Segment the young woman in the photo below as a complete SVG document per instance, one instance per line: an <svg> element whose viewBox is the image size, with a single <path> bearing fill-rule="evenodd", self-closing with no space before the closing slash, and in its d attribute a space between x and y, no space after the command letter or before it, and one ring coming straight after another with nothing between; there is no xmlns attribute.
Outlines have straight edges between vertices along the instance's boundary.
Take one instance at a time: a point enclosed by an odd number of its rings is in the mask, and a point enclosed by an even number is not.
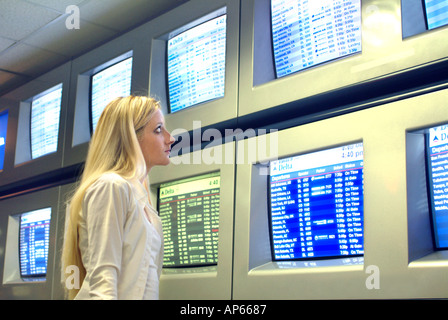
<svg viewBox="0 0 448 320"><path fill-rule="evenodd" d="M154 166L170 164L169 155L174 139L166 129L159 103L153 98L134 96L113 100L103 111L91 140L85 166L80 183L70 202L62 261L63 274L68 266L78 268L80 276L80 288L67 290L69 299L157 299L163 252L163 238L160 218L150 203L148 191L148 173Z"/></svg>

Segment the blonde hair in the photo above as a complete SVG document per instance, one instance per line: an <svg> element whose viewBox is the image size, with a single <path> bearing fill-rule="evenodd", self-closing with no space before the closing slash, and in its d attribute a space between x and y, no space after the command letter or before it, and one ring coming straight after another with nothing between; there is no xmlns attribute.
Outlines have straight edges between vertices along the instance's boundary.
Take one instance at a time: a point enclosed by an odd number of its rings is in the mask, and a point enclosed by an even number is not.
<svg viewBox="0 0 448 320"><path fill-rule="evenodd" d="M101 115L90 143L86 161L80 182L70 201L67 227L62 255L62 271L65 276L66 267L71 266L78 267L80 278L78 283L82 284L86 274L79 248L78 229L83 199L86 191L92 183L96 181L101 175L107 172L114 172L128 179L144 179L145 183L148 183L146 175L146 166L143 155L138 142L143 132L144 128L155 112L160 107L159 102L151 98L140 96L129 96L122 98L117 98L108 104ZM69 299L73 299L80 289L70 289L65 285L66 292Z"/></svg>

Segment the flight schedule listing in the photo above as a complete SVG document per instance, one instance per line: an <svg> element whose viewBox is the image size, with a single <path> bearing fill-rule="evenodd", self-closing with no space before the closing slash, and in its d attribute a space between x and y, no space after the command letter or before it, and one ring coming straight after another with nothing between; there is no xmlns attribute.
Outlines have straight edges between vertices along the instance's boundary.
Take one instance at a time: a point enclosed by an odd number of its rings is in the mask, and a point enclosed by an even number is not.
<svg viewBox="0 0 448 320"><path fill-rule="evenodd" d="M168 40L168 82L171 112L175 112L196 104L209 100L224 97L225 82L226 36L226 14L215 18L190 29Z"/></svg>
<svg viewBox="0 0 448 320"><path fill-rule="evenodd" d="M271 0L272 29L273 45L277 76L281 77L312 66L361 51L361 0Z"/></svg>
<svg viewBox="0 0 448 320"><path fill-rule="evenodd" d="M270 218L273 253L274 260L286 260L320 258L342 257L364 255L363 240L364 221L363 212L363 144L359 143L279 160L271 162L270 171Z"/></svg>
<svg viewBox="0 0 448 320"><path fill-rule="evenodd" d="M53 152L57 151L59 126L60 122L60 116L62 96L62 84L54 88L49 92L38 98L33 100L31 108L31 148L32 158L34 159Z"/></svg>
<svg viewBox="0 0 448 320"><path fill-rule="evenodd" d="M220 195L220 179L219 172L207 175L161 185L159 189L159 214L161 218L164 232L164 267L185 267L217 264L218 254L219 219Z"/></svg>
<svg viewBox="0 0 448 320"><path fill-rule="evenodd" d="M426 16L428 29L432 29L440 27L448 24L448 0L425 0Z"/></svg>
<svg viewBox="0 0 448 320"><path fill-rule="evenodd" d="M50 235L51 208L46 208L21 215L20 231L19 235L20 239L19 243L20 249L20 264L21 274L23 277L36 276L45 276L47 268L48 251Z"/></svg>
<svg viewBox="0 0 448 320"><path fill-rule="evenodd" d="M435 234L436 246L440 248L448 248L448 165L448 125L436 127L429 129L429 162L430 177L432 204L434 214L433 219Z"/></svg>

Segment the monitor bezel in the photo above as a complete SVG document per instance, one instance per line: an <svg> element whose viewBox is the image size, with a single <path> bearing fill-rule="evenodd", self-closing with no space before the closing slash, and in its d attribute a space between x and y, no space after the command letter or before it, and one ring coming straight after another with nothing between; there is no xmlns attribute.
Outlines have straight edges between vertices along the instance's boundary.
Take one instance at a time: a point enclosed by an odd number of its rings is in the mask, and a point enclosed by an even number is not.
<svg viewBox="0 0 448 320"><path fill-rule="evenodd" d="M18 240L18 258L19 268L20 278L25 281L30 280L40 281L44 281L46 280L47 272L43 273L27 275L24 275L24 273L22 267L22 260L20 246L21 248L21 238L20 234L22 229L22 218L25 214L29 214L38 211L48 209L50 210L50 222L49 231L51 230L51 226L52 208L51 206L47 207L39 208L33 210L21 213L18 215L19 217ZM48 258L49 252L47 252L47 264L46 269L48 272ZM49 251L49 247L47 250Z"/></svg>
<svg viewBox="0 0 448 320"><path fill-rule="evenodd" d="M204 15L199 18L184 25L176 30L169 33L165 45L165 68L164 68L166 76L165 77L165 83L167 102L167 106L168 114L176 114L185 110L191 109L191 108L217 100L224 98L226 93L226 76L227 72L226 68L227 64L227 52L228 30L227 12L227 8L226 6ZM206 100L200 102L180 109L172 112L171 102L169 80L169 74L168 61L169 55L168 51L169 45L169 40L170 40L205 23L223 16L226 16L226 42L225 46L224 87L224 93L222 96Z"/></svg>
<svg viewBox="0 0 448 320"><path fill-rule="evenodd" d="M360 257L364 257L364 254L346 255L334 255L314 257L301 257L289 259L279 259L275 258L274 246L273 237L272 220L271 195L271 178L270 169L272 161L269 161L268 167L269 173L266 180L267 182L267 210L269 230L270 244L271 256L272 262L304 261L313 261L326 260L339 259ZM359 141L361 142L356 142L340 144L332 146L321 148L307 152L303 152L286 156L280 157L273 161L278 161L282 160L310 154L323 151L334 149L357 144L363 144L363 151L364 149L364 145L363 141ZM365 250L364 246L365 234L364 206L364 180L362 181L363 189L362 195L363 201L362 210L363 228L363 250ZM364 175L364 164L362 169Z"/></svg>
<svg viewBox="0 0 448 320"><path fill-rule="evenodd" d="M46 156L58 152L59 140L59 136L61 128L61 112L62 114L64 88L63 83L60 83L34 96L30 100L30 104L29 127L29 140L30 160L32 161ZM33 132L32 128L33 110L33 105L34 101L38 99L59 89L61 89L61 95L59 108L59 112L58 131L56 134L56 150L52 152L47 153L37 157L33 157Z"/></svg>
<svg viewBox="0 0 448 320"><path fill-rule="evenodd" d="M201 180L207 177L215 177L217 176L221 178L221 170L214 170L212 171L199 173L199 174L187 176L177 179L167 181L160 183L157 187L157 207L156 209L160 218L160 212L159 208L160 204L160 190L162 186L169 185L174 185L182 183L182 181L196 181ZM218 257L215 263L208 263L202 264L198 263L194 264L176 265L167 265L169 266L163 264L163 269L187 269L215 266L217 266L219 261L219 250L218 253ZM221 185L220 188L220 202L219 209L221 209ZM216 244L217 249L219 245L219 230L218 232L218 240ZM220 218L220 214L218 217Z"/></svg>
<svg viewBox="0 0 448 320"><path fill-rule="evenodd" d="M425 28L426 26L426 31L428 31L433 30L429 28L428 18L427 11L426 2L425 0L421 0L422 4L424 18ZM402 1L404 0L400 0Z"/></svg>
<svg viewBox="0 0 448 320"><path fill-rule="evenodd" d="M359 2L360 24L361 22L360 29L360 40L361 48L358 52L349 53L346 55L337 57L327 60L321 62L289 73L281 76L278 75L277 69L277 65L274 46L273 27L272 14L272 1L274 0L269 0L270 6L269 11L270 9L270 28L271 44L273 63L274 68L275 80L277 80L288 77L288 76L295 75L310 69L317 68L321 66L326 64L330 64L338 60L346 59L347 58L362 54L363 50L362 45L362 5L361 0L356 0ZM295 0L300 1L302 0Z"/></svg>
<svg viewBox="0 0 448 320"><path fill-rule="evenodd" d="M425 146L425 164L427 184L427 191L429 214L433 246L434 251L441 251L448 250L448 246L444 247L440 247L438 244L438 236L436 222L436 215L433 194L434 189L431 175L432 175L430 156L431 156L430 138L430 134L429 132L430 128L426 129L424 134ZM439 126L434 126L434 128Z"/></svg>
<svg viewBox="0 0 448 320"><path fill-rule="evenodd" d="M134 52L130 51L126 53L106 62L106 63L93 69L89 77L88 108L90 135L92 136L94 131L93 124L93 100L92 96L93 94L93 78L100 73L112 67L129 59L132 59L131 66L130 89L130 93L132 93L132 79L134 59L133 58L133 53Z"/></svg>

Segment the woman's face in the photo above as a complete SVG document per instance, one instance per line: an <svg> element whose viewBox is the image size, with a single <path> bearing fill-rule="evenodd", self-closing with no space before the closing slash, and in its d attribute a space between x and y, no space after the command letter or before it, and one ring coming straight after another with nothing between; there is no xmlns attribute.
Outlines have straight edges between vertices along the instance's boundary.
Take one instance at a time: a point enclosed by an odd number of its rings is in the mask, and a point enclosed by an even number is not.
<svg viewBox="0 0 448 320"><path fill-rule="evenodd" d="M140 137L139 142L146 164L147 169L149 173L151 168L157 165L168 165L170 162L169 158L171 147L175 140L167 130L166 131L164 117L160 109L158 109L154 114L146 126L144 127L142 136Z"/></svg>

